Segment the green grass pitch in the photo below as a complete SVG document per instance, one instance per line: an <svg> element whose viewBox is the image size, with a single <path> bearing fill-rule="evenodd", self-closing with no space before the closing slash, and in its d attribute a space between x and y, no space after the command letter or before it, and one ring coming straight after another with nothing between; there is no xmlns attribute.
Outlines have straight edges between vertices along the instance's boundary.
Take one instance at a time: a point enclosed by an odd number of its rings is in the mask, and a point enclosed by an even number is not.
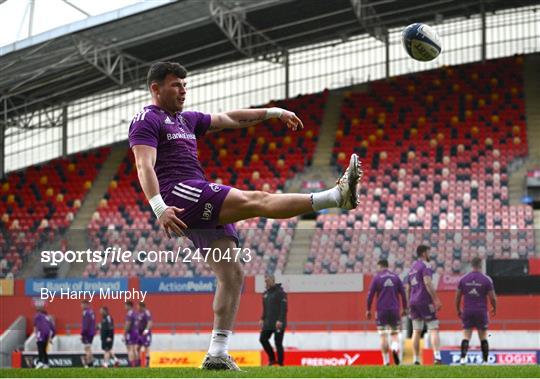
<svg viewBox="0 0 540 379"><path fill-rule="evenodd" d="M106 369L98 368L94 369L72 368L48 369L0 369L0 377L63 377L67 378L90 377L134 377L143 378L166 377L199 377L203 378L224 377L314 377L430 377L437 378L454 377L458 378L463 377L540 377L540 366L469 366L465 367L457 366L392 366L388 367L376 366L357 366L355 367L267 367L245 368L243 372L228 372L204 371L199 369L181 368L114 368Z"/></svg>

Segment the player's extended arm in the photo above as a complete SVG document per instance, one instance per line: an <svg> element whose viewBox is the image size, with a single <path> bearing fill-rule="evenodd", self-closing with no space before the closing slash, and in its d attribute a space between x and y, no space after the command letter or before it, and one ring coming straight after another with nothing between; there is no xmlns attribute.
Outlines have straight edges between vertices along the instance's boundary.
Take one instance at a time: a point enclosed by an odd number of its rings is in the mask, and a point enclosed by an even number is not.
<svg viewBox="0 0 540 379"><path fill-rule="evenodd" d="M124 326L124 330L125 334L127 334L131 328L131 320L130 320L126 321L126 322Z"/></svg>
<svg viewBox="0 0 540 379"><path fill-rule="evenodd" d="M369 319L371 319L371 309L374 296L375 292L375 279L373 279L370 285L369 291L368 293L367 302L366 317Z"/></svg>
<svg viewBox="0 0 540 379"><path fill-rule="evenodd" d="M236 129L243 128L260 123L262 121L273 118L277 118L283 121L291 130L303 129L303 123L294 113L284 109L278 108L263 108L261 109L245 109L235 110L223 113L211 114L211 122L209 132L222 130L225 129Z"/></svg>
<svg viewBox="0 0 540 379"><path fill-rule="evenodd" d="M455 303L456 309L458 316L461 316L461 307L462 291L459 289L458 288L456 292Z"/></svg>
<svg viewBox="0 0 540 379"><path fill-rule="evenodd" d="M404 286L401 280L399 280L399 291L402 301L402 314L404 317L407 313L408 304L407 297Z"/></svg>
<svg viewBox="0 0 540 379"><path fill-rule="evenodd" d="M407 304L410 304L410 289L411 289L409 284L407 282L404 286L405 288L405 292L406 300Z"/></svg>
<svg viewBox="0 0 540 379"><path fill-rule="evenodd" d="M188 227L176 215L184 210L175 207L166 205L163 200L159 192L159 184L154 169L157 153L156 148L144 145L135 145L133 148L139 181L143 190L156 216L170 239L172 230L178 236L182 235L182 230Z"/></svg>
<svg viewBox="0 0 540 379"><path fill-rule="evenodd" d="M488 296L492 307L492 315L494 316L496 315L497 301L496 295L494 290L492 290L488 292Z"/></svg>
<svg viewBox="0 0 540 379"><path fill-rule="evenodd" d="M442 305L435 290L430 276L424 276L423 278L425 286L427 291L430 295L437 311L438 310L442 307Z"/></svg>
<svg viewBox="0 0 540 379"><path fill-rule="evenodd" d="M149 330L150 331L152 327L152 320L149 320L147 323L146 327L144 331L144 334L148 334Z"/></svg>

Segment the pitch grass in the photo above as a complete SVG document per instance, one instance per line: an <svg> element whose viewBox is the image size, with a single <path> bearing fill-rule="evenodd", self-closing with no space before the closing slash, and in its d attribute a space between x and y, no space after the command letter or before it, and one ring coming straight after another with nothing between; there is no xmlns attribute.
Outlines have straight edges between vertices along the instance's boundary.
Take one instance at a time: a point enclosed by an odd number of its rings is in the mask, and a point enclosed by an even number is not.
<svg viewBox="0 0 540 379"><path fill-rule="evenodd" d="M89 369L79 368L35 369L0 369L0 377L63 377L67 378L90 377L131 377L146 378L169 377L192 377L196 378L233 377L243 378L256 377L308 377L312 378L321 377L428 377L439 378L454 377L458 378L465 377L492 377L496 378L521 377L540 377L540 366L427 366L392 366L388 367L376 366L358 366L354 367L268 367L246 368L241 372L205 371L193 368L115 368L105 369L101 368Z"/></svg>

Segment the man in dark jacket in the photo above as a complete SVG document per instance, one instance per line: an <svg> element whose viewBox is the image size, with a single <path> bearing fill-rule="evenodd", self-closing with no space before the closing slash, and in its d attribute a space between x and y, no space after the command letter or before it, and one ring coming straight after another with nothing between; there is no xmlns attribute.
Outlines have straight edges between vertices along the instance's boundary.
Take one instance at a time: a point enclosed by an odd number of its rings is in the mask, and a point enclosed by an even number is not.
<svg viewBox="0 0 540 379"><path fill-rule="evenodd" d="M269 342L270 337L274 334L274 339L277 355L277 364L283 366L284 359L283 340L286 326L287 304L287 295L279 283L275 283L275 277L268 273L265 277L266 290L263 295L263 311L260 323L261 328L260 341L269 358L269 365L276 365L276 358L273 349Z"/></svg>
<svg viewBox="0 0 540 379"><path fill-rule="evenodd" d="M102 317L101 321L98 325L100 332L102 350L104 351L103 367L108 368L110 363L117 365L118 362L116 357L112 350L114 342L114 321L107 307L101 307L100 312Z"/></svg>

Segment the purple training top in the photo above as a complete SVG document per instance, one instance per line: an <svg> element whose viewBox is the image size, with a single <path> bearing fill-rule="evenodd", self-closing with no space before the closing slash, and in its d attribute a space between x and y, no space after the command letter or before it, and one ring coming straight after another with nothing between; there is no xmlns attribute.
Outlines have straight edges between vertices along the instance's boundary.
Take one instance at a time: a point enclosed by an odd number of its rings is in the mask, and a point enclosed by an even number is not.
<svg viewBox="0 0 540 379"><path fill-rule="evenodd" d="M129 321L130 322L130 326L128 330L125 332L128 334L136 334L137 332L137 313L133 310L129 310L126 315L125 319L126 325Z"/></svg>
<svg viewBox="0 0 540 379"><path fill-rule="evenodd" d="M151 314L149 310L145 308L144 312L139 312L137 315L137 330L141 333L146 329L149 321L151 321Z"/></svg>
<svg viewBox="0 0 540 379"><path fill-rule="evenodd" d="M377 294L377 311L388 310L398 310L400 309L398 296L400 295L402 300L402 305L404 309L407 308L406 300L406 296L402 282L396 274L387 269L385 269L377 274L371 283L369 290L367 302L368 306L368 309L370 309L375 294Z"/></svg>
<svg viewBox="0 0 540 379"><path fill-rule="evenodd" d="M89 308L84 310L83 311L81 335L81 336L86 337L93 337L95 334L95 315L93 310Z"/></svg>
<svg viewBox="0 0 540 379"><path fill-rule="evenodd" d="M37 329L36 334L36 338L38 342L42 342L46 341L51 338L55 335L55 329L51 318L46 314L42 312L38 312L34 317L34 327Z"/></svg>
<svg viewBox="0 0 540 379"><path fill-rule="evenodd" d="M163 197L179 182L192 179L206 180L204 172L198 159L197 146L197 139L205 134L210 125L211 115L193 111L180 112L173 116L162 108L154 105L149 105L136 115L129 128L129 141L130 147L137 145L147 145L157 149L155 169L160 188L160 192Z"/></svg>
<svg viewBox="0 0 540 379"><path fill-rule="evenodd" d="M492 279L488 276L480 272L474 271L462 277L459 283L458 288L462 293L464 297L464 311L473 310L478 310L487 311L487 303L486 299L488 292L494 290Z"/></svg>
<svg viewBox="0 0 540 379"><path fill-rule="evenodd" d="M433 300L427 290L424 281L424 277L428 276L431 278L433 273L429 263L422 260L416 260L413 264L407 278L407 282L411 288L409 301L411 305L418 305L432 304Z"/></svg>

